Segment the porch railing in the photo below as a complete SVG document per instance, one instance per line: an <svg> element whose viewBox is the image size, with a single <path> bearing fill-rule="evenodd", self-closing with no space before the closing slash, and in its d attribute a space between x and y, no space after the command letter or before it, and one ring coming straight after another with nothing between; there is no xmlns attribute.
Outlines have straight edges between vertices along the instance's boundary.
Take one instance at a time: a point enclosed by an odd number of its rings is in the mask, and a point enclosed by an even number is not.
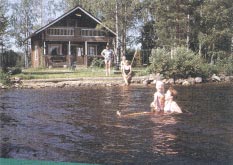
<svg viewBox="0 0 233 165"><path fill-rule="evenodd" d="M47 34L53 36L74 36L74 28L51 28L47 29Z"/></svg>
<svg viewBox="0 0 233 165"><path fill-rule="evenodd" d="M105 36L105 32L100 30L93 29L89 29L88 28L84 29L81 29L81 36Z"/></svg>
<svg viewBox="0 0 233 165"><path fill-rule="evenodd" d="M91 28L82 28L78 27L76 28L60 27L54 27L52 28L48 28L46 32L47 32L47 35L52 36L77 36L88 37L92 37L99 36L97 37L105 36L105 32L103 30L99 30Z"/></svg>

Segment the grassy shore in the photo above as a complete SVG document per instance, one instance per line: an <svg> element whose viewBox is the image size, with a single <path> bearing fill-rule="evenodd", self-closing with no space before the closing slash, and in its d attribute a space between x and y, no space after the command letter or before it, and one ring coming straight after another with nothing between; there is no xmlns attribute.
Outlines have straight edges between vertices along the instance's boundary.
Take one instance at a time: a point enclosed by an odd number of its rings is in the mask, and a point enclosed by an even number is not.
<svg viewBox="0 0 233 165"><path fill-rule="evenodd" d="M31 69L26 69L22 70L22 73L15 75L13 75L21 78L25 80L36 79L43 79L62 78L77 78L84 77L82 78L89 77L106 77L104 68L92 68L88 67L90 68L79 68L75 70L73 70L65 68L61 68L43 69L35 69L29 68ZM114 68L111 69L111 75L108 77L121 77L121 75L120 70L114 70ZM142 73L140 72L144 69L142 68L134 68L133 71L137 74Z"/></svg>

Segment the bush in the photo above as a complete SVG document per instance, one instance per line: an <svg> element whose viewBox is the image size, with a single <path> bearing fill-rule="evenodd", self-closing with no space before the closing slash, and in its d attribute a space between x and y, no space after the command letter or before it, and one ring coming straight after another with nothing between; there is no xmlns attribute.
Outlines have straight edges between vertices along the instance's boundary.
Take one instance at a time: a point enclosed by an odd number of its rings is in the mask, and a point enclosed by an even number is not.
<svg viewBox="0 0 233 165"><path fill-rule="evenodd" d="M219 70L217 66L215 65L210 64L206 63L203 63L201 66L201 75L200 76L204 78L206 78L210 77L214 74L218 74L219 72Z"/></svg>
<svg viewBox="0 0 233 165"><path fill-rule="evenodd" d="M152 73L158 73L162 74L166 76L168 76L168 72L170 71L172 63L172 61L170 57L170 54L164 49L159 49L157 50L151 54L151 57L149 59L151 64L150 65L147 69L147 72Z"/></svg>
<svg viewBox="0 0 233 165"><path fill-rule="evenodd" d="M187 49L183 47L178 47L171 58L171 52L164 49L158 49L157 51L153 52L150 58L151 65L148 68L148 72L151 73L158 73L162 74L166 77L176 76L178 78L186 78L189 76L203 76L204 72L202 69L204 62L201 57L190 50L187 51Z"/></svg>
<svg viewBox="0 0 233 165"><path fill-rule="evenodd" d="M217 61L216 64L217 67L219 71L220 72L226 75L233 75L233 57L231 56L226 58L225 58Z"/></svg>
<svg viewBox="0 0 233 165"><path fill-rule="evenodd" d="M93 59L91 63L91 67L99 67L100 68L104 66L104 61L102 59L94 58Z"/></svg>
<svg viewBox="0 0 233 165"><path fill-rule="evenodd" d="M9 85L10 83L10 75L9 74L2 71L0 73L0 83L4 84L5 85Z"/></svg>
<svg viewBox="0 0 233 165"><path fill-rule="evenodd" d="M12 75L18 74L22 73L22 72L21 68L11 68L10 70L9 68L9 73Z"/></svg>
<svg viewBox="0 0 233 165"><path fill-rule="evenodd" d="M204 63L204 62L201 57L190 50L187 51L187 49L183 47L179 47L181 48L177 48L176 53L175 51L174 57L172 61L173 61L173 66L172 71L173 69L173 74L178 75L179 75L183 78L187 78L189 76L195 77L196 76L202 76L203 72L202 73L201 67Z"/></svg>

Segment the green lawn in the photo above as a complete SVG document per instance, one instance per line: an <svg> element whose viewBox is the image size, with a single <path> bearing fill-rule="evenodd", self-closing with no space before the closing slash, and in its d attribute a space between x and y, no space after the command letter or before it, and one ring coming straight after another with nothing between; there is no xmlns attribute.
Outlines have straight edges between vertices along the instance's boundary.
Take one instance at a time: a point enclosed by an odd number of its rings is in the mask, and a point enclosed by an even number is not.
<svg viewBox="0 0 233 165"><path fill-rule="evenodd" d="M27 79L42 79L61 78L71 78L90 77L106 77L104 68L92 68L88 67L90 68L79 68L75 70L68 69L64 68L60 68L44 69L31 69L33 68L28 69L24 69L21 74L13 75L19 77L26 80ZM114 70L114 68L112 68L111 71L111 76L109 77L121 77L121 74L119 70ZM143 70L143 68L133 68L134 71L138 73L137 74Z"/></svg>

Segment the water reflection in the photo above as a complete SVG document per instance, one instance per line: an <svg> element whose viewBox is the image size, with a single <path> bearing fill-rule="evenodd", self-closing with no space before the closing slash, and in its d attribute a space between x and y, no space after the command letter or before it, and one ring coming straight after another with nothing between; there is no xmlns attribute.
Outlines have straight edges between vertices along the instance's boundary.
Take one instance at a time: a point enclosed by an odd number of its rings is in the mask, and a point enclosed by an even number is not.
<svg viewBox="0 0 233 165"><path fill-rule="evenodd" d="M171 115L162 115L161 113L161 115L154 117L154 115L151 119L151 120L156 126L152 128L153 134L153 145L152 143L153 148L152 148L154 153L157 154L162 155L162 156L178 154L180 152L171 146L175 143L176 137L177 139L176 133L174 129L174 125L177 123L176 118Z"/></svg>
<svg viewBox="0 0 233 165"><path fill-rule="evenodd" d="M17 90L1 91L0 96L1 132L0 156L5 157L25 159L77 162L108 164L204 164L208 163L213 164L228 164L233 161L233 131L232 126L233 91L232 84L210 86L207 84L190 87L176 87L179 93L177 102L184 111L192 113L187 113L175 115L142 115L125 118L120 118L116 117L116 111L120 110L125 114L146 111L150 111L149 105L153 98L154 87L141 87L137 86L123 87L106 87L78 88L23 90Z"/></svg>

